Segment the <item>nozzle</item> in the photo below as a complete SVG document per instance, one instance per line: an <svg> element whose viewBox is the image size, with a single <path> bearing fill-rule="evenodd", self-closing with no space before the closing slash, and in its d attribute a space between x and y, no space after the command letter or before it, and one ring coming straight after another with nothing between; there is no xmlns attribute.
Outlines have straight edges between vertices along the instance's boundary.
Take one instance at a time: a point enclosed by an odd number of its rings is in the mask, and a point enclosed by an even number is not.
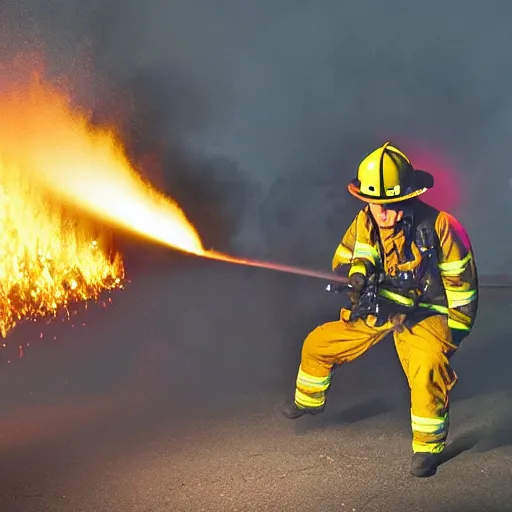
<svg viewBox="0 0 512 512"><path fill-rule="evenodd" d="M342 284L338 283L328 283L325 289L327 292L338 293L342 292L345 288L347 285Z"/></svg>

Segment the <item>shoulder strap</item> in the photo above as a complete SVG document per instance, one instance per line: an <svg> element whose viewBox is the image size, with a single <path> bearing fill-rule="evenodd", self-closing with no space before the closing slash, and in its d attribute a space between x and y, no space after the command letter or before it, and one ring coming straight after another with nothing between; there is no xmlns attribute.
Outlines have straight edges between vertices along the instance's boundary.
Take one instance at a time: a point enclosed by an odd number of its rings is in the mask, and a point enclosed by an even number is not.
<svg viewBox="0 0 512 512"><path fill-rule="evenodd" d="M440 242L434 227L434 221L428 218L423 220L416 226L415 244L422 253L430 252L435 255L439 255Z"/></svg>

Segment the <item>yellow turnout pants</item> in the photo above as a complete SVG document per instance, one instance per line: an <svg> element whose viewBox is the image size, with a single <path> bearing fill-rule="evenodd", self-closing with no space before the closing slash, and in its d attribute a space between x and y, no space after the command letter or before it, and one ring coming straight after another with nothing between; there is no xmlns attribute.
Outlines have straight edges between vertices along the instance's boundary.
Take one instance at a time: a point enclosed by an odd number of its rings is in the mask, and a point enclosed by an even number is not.
<svg viewBox="0 0 512 512"><path fill-rule="evenodd" d="M314 329L304 341L296 384L295 403L299 408L322 408L325 404L327 391L330 385L333 366L343 364L355 359L393 331L394 342L402 366L407 378L411 394L411 419L413 438L412 447L414 452L425 452L438 453L444 449L449 427L448 409L449 401L448 394L457 381L457 376L450 366L449 358L457 348L452 341L452 335L445 316L439 315L429 317L408 328L390 321L382 326L374 327L375 319L369 316L368 320L359 319L353 322L348 321L350 310L342 309L339 321L329 322Z"/></svg>

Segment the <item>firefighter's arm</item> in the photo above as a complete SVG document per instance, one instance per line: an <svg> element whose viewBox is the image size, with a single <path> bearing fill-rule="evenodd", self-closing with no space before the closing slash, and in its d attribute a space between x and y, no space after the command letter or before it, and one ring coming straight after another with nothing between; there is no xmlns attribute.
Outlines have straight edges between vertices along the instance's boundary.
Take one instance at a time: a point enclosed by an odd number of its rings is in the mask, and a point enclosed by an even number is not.
<svg viewBox="0 0 512 512"><path fill-rule="evenodd" d="M334 254L332 262L332 270L337 273L347 275L350 277L357 273L367 277L374 269L377 255L376 250L368 243L368 230L365 224L366 214L363 210L356 216L343 237Z"/></svg>
<svg viewBox="0 0 512 512"><path fill-rule="evenodd" d="M469 236L461 224L452 216L442 211L436 220L435 228L439 238L441 251L439 266L448 303L448 316L449 326L453 329L469 332L472 328L476 317L478 300L478 289L477 272Z"/></svg>

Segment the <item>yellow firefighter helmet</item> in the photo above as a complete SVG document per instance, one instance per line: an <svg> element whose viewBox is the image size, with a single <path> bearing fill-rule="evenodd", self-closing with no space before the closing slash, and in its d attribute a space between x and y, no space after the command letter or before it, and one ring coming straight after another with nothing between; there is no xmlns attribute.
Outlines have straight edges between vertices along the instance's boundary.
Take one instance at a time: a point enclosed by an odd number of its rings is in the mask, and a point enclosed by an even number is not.
<svg viewBox="0 0 512 512"><path fill-rule="evenodd" d="M434 180L432 175L425 171L414 169L408 157L396 147L387 142L382 146L375 150L363 159L358 170L357 177L348 186L349 193L366 202L378 204L395 203L419 196L434 186Z"/></svg>

